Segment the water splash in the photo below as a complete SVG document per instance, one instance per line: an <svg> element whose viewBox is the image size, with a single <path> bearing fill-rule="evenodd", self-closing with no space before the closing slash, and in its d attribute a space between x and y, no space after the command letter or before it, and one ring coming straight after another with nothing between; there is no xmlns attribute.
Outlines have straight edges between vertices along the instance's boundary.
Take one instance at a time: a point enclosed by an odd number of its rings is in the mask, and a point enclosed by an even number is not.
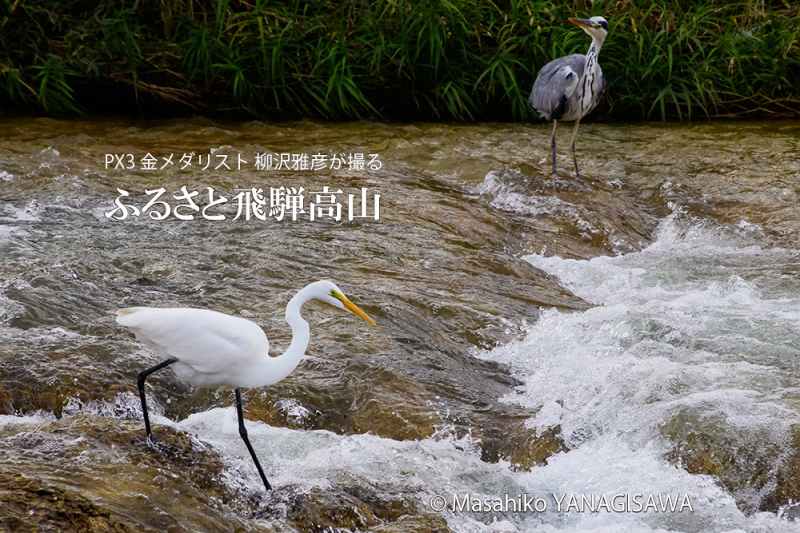
<svg viewBox="0 0 800 533"><path fill-rule="evenodd" d="M532 254L526 258L533 265L559 278L569 290L598 306L578 314L547 310L522 340L478 356L507 364L524 384L504 399L536 411L529 425L539 428L559 426L574 454L588 449L596 451L599 444L614 438L629 447L632 460L646 446L654 466L669 446L659 430L677 416L696 416L711 431L733 435L734 444L746 448L758 442L784 448L792 425L800 422L800 414L790 402L799 386L797 367L800 318L797 280L785 279L775 284L781 266L797 259L791 251L763 248L736 229L688 219L678 211L662 223L654 243L642 251L621 256L578 261ZM740 500L750 499L748 507L757 508L763 493L739 493ZM606 457L615 466L627 452ZM647 477L647 466L630 470ZM682 482L687 491L695 482L690 477ZM630 478L617 486L620 490L637 480Z"/></svg>

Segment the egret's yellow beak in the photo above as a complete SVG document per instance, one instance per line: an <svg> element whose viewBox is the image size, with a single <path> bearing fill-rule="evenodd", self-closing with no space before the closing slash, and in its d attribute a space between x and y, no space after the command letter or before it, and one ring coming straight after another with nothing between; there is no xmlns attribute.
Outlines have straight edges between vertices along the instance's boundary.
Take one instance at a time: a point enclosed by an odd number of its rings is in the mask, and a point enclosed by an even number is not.
<svg viewBox="0 0 800 533"><path fill-rule="evenodd" d="M569 18L568 17L567 23L568 22L579 27L587 27L585 28L593 27L594 25L591 20L585 19L571 18L573 17Z"/></svg>
<svg viewBox="0 0 800 533"><path fill-rule="evenodd" d="M342 293L337 291L333 291L332 295L340 301L342 302L346 309L355 315L361 318L367 322L371 325L376 325L376 322L359 307L351 301Z"/></svg>

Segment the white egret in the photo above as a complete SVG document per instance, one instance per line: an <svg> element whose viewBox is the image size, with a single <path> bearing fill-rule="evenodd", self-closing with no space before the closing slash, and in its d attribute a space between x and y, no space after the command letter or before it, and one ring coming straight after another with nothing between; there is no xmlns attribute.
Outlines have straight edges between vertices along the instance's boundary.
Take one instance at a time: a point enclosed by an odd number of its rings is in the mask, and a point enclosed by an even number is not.
<svg viewBox="0 0 800 533"><path fill-rule="evenodd" d="M267 386L283 380L297 367L309 344L310 328L301 315L301 307L308 301L316 299L359 316L372 325L376 324L365 312L347 298L335 284L329 281L317 281L301 289L286 305L285 318L292 331L291 343L286 351L278 357L268 356L269 342L263 330L252 321L206 309L133 307L117 310L117 324L130 328L144 345L169 358L138 374L138 386L148 442L151 442L151 430L145 395L145 380L151 374L171 365L178 377L196 386L227 385L235 387L235 399L240 434L253 460L267 491L271 488L248 437L244 422L240 388Z"/></svg>

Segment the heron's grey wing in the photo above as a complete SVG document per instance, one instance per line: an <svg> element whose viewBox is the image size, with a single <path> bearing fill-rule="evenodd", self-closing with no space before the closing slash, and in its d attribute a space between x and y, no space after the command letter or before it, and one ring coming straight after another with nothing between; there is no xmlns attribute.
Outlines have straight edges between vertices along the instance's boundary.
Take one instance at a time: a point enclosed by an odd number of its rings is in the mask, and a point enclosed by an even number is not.
<svg viewBox="0 0 800 533"><path fill-rule="evenodd" d="M586 58L583 54L573 54L550 61L538 73L529 98L530 105L539 112L541 116L549 120L560 118L567 110L567 100L571 97L584 70Z"/></svg>
<svg viewBox="0 0 800 533"><path fill-rule="evenodd" d="M600 80L601 84L601 88L599 94L598 100L604 96L608 88L608 83L606 78L605 77L599 64L598 63L597 67L599 71Z"/></svg>

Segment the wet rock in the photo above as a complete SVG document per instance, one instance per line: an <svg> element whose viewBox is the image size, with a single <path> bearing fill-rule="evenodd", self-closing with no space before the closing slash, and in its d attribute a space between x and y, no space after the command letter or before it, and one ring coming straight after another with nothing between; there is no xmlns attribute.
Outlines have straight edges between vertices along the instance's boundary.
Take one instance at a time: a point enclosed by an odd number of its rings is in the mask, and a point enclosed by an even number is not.
<svg viewBox="0 0 800 533"><path fill-rule="evenodd" d="M538 465L546 464L551 456L567 450L560 433L560 428L550 428L540 432L526 428L522 428L517 432L512 432L509 445L508 460L517 468L523 470L529 470Z"/></svg>
<svg viewBox="0 0 800 533"><path fill-rule="evenodd" d="M520 413L514 417L508 416L501 416L500 423L490 428L484 429L479 438L482 451L482 459L491 462L505 460L511 463L513 468L519 470L530 470L539 465L546 464L550 456L567 450L560 433L560 427L553 427L541 431L524 426L527 415Z"/></svg>
<svg viewBox="0 0 800 533"><path fill-rule="evenodd" d="M370 379L354 379L348 383L353 395L350 412L354 432L372 432L380 436L401 440L426 438L434 433L436 425L441 424L441 420L432 412L435 408L435 401L432 394L423 387L404 377L382 369L370 368ZM382 384L376 388L375 383Z"/></svg>
<svg viewBox="0 0 800 533"><path fill-rule="evenodd" d="M259 420L272 426L296 429L308 429L320 426L319 419L321 415L320 411L313 407L308 407L301 402L293 398L275 398L273 393L267 392L252 392L247 394L246 415L247 419Z"/></svg>
<svg viewBox="0 0 800 533"><path fill-rule="evenodd" d="M297 492L291 487L284 487L272 495L269 507L265 514L273 518L285 520L300 531L321 532L345 530L352 531L364 530L390 532L419 531L450 532L446 522L441 516L420 510L417 503L403 496L392 487L378 487L366 480L353 478L349 483L336 484L326 489L314 488L309 491Z"/></svg>
<svg viewBox="0 0 800 533"><path fill-rule="evenodd" d="M0 385L0 415L11 415L15 414L15 409L13 403L11 394L7 392L5 388Z"/></svg>
<svg viewBox="0 0 800 533"><path fill-rule="evenodd" d="M332 528L348 529L352 530L365 529L378 523L378 518L365 503L350 495L316 488L305 494L296 494L290 497L287 502L287 518L290 523L302 531L322 531Z"/></svg>
<svg viewBox="0 0 800 533"><path fill-rule="evenodd" d="M425 388L400 374L365 364L355 363L347 366L335 382L329 381L329 387L322 393L312 390L308 386L288 381L265 391L252 391L248 393L247 408L248 417L273 425L307 429L326 429L340 433L372 433L379 436L402 440L426 438L434 433L436 425L443 423L435 412L435 398Z"/></svg>
<svg viewBox="0 0 800 533"><path fill-rule="evenodd" d="M327 487L301 491L288 485L268 494L237 491L227 484L222 460L216 451L185 433L160 425L155 427L155 444L147 446L140 423L105 417L78 415L38 424L10 424L0 428L0 524L12 531L38 528L42 531L120 532L135 531L288 531L294 528L300 531L372 530L387 531L449 531L443 518L426 511L400 487L374 485L369 480L353 477Z"/></svg>
<svg viewBox="0 0 800 533"><path fill-rule="evenodd" d="M775 512L786 505L785 516L800 520L800 507L798 503L800 499L800 425L795 425L792 429L791 437L789 442L790 450L788 456L783 459L776 472L774 489L762 500L760 510Z"/></svg>
<svg viewBox="0 0 800 533"><path fill-rule="evenodd" d="M44 411L60 417L65 406L71 401L85 404L111 402L121 393L136 394L136 374L154 363L146 359L120 361L119 354L110 350L108 346L101 346L95 337L78 335L60 328L20 330L8 328L9 342L0 344L0 388L4 389L15 412L23 414ZM171 377L160 372L148 379L149 387L161 387ZM186 389L179 384L172 384L171 389L176 390ZM137 346L131 342L128 346Z"/></svg>
<svg viewBox="0 0 800 533"><path fill-rule="evenodd" d="M51 522L71 525L57 530L88 531L271 531L242 518L249 510L248 503L223 483L222 461L217 453L188 435L163 426L157 426L155 447L149 447L145 441L141 424L109 418L82 415L35 425L8 425L0 429L0 495L14 504L0 510L0 521L24 525L39 517L45 525Z"/></svg>
<svg viewBox="0 0 800 533"><path fill-rule="evenodd" d="M491 207L510 214L516 222L515 232L519 235L517 245L524 250L542 250L547 254L579 258L628 252L640 249L649 242L658 222L669 211L661 198L644 197L638 190L628 188L620 181L604 181L582 177L569 179L545 177L529 166L523 164L521 170L507 169L490 171L476 191Z"/></svg>
<svg viewBox="0 0 800 533"><path fill-rule="evenodd" d="M105 387L97 383L91 383L69 378L64 375L65 379L53 380L48 384L43 386L33 386L23 383L8 383L11 392L0 391L0 410L5 404L7 411L3 414L30 413L41 411L51 413L59 418L65 409L72 402L79 404L94 402L98 403L109 402L113 403L115 398L118 394L126 392L133 394L136 387L117 384L109 384Z"/></svg>
<svg viewBox="0 0 800 533"><path fill-rule="evenodd" d="M791 459L787 461L780 460L783 452L781 443L771 441L768 436L743 432L729 426L723 420L701 419L686 412L675 416L662 426L661 431L674 445L665 458L694 474L703 474L715 477L719 483L734 495L739 508L746 512L762 510L776 511L780 506L800 497L800 484L797 476L800 472L800 441L796 430ZM777 482L772 491L773 481Z"/></svg>
<svg viewBox="0 0 800 533"><path fill-rule="evenodd" d="M451 531L446 522L443 518L437 515L414 516L408 515L400 517L394 522L378 526L372 529L373 533L416 533L420 532L437 533L447 533Z"/></svg>
<svg viewBox="0 0 800 533"><path fill-rule="evenodd" d="M67 490L49 485L39 479L27 477L23 474L12 474L0 471L0 499L4 503L0 515L0 525L10 531L34 530L47 532L68 531L103 532L131 532L135 530L114 518L109 511L101 508L74 491Z"/></svg>

